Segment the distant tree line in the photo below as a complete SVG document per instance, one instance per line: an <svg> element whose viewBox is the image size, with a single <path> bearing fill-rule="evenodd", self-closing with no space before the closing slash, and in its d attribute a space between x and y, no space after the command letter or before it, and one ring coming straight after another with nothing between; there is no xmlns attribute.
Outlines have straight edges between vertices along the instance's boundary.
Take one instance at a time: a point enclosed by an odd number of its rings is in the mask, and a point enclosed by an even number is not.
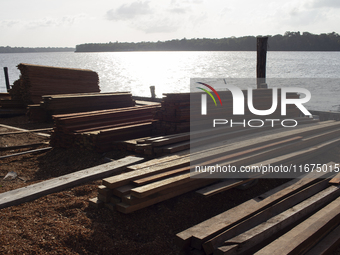
<svg viewBox="0 0 340 255"><path fill-rule="evenodd" d="M256 51L256 36L244 36L242 37L233 37L217 39L209 39L205 38L201 39L185 39L187 38L166 41L129 43L130 42L91 43L76 45L76 52L104 52L127 51ZM340 35L334 32L325 34L323 33L318 35L307 32L292 32L288 31L283 35L278 34L273 36L268 36L268 50L277 51L340 51Z"/></svg>
<svg viewBox="0 0 340 255"><path fill-rule="evenodd" d="M74 51L75 49L76 48L66 47L37 47L33 48L27 47L12 47L8 46L4 47L5 46L0 46L0 53L21 53L40 52L59 52Z"/></svg>

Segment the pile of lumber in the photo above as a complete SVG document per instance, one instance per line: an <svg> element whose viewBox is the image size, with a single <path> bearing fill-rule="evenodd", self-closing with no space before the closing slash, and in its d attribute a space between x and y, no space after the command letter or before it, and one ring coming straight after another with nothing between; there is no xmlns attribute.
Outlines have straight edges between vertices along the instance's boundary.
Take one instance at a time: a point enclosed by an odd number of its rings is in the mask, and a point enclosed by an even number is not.
<svg viewBox="0 0 340 255"><path fill-rule="evenodd" d="M9 99L4 96L4 98L1 98L0 101L0 116L8 117L18 115L24 115L26 112L26 107L24 103L20 100L13 100Z"/></svg>
<svg viewBox="0 0 340 255"><path fill-rule="evenodd" d="M232 138L239 137L257 132L276 129L283 126L276 124L272 127L271 123L265 123L261 128L241 127L240 126L230 127L208 128L208 129L190 132L186 132L170 135L162 135L135 139L124 141L120 144L120 148L149 156L157 157L190 149L190 145L195 146L228 140ZM299 125L310 124L317 121L310 118L299 117L295 119Z"/></svg>
<svg viewBox="0 0 340 255"><path fill-rule="evenodd" d="M72 113L92 111L121 108L135 106L135 102L132 98L132 94L127 92L118 92L114 93L80 93L68 94L50 95L46 95L42 96L42 102L38 105L28 105L28 114L30 121L43 121L47 119L50 120L52 115Z"/></svg>
<svg viewBox="0 0 340 255"><path fill-rule="evenodd" d="M214 118L219 118L223 117L225 119L231 118L236 121L243 119L261 119L261 116L257 116L250 112L247 103L247 91L243 90L245 106L245 115L238 117L233 115L233 99L230 91L222 91L218 92L222 101L223 105L215 105L212 99L208 98L207 103L207 116L201 116L201 97L202 93L165 93L161 103L162 107L157 113L157 119L161 120L157 124L156 128L166 134L173 134L190 131L190 127L197 126L204 128L211 125L211 120ZM272 104L272 89L253 89L253 104L255 109L260 110L266 110L271 108ZM278 119L282 118L281 113L281 90L278 89L278 102L276 110L272 114L264 116L265 118ZM294 105L287 105L287 118L294 118L300 116L300 110ZM287 99L299 98L298 93L287 93Z"/></svg>
<svg viewBox="0 0 340 255"><path fill-rule="evenodd" d="M340 120L340 112L328 111L321 111L309 110L311 114L316 115L318 116L320 121L333 120Z"/></svg>
<svg viewBox="0 0 340 255"><path fill-rule="evenodd" d="M22 100L26 105L31 104L39 104L43 95L50 95L74 93L85 93L100 92L98 74L94 71L83 69L62 68L27 64L22 63L17 66L21 73L20 79L15 82L9 92L13 100Z"/></svg>
<svg viewBox="0 0 340 255"><path fill-rule="evenodd" d="M130 172L125 173L104 179L103 184L99 189L98 200L108 203L108 207L114 208L123 213L130 213L154 204L197 189L202 188L198 193L205 196L209 196L226 190L249 181L248 177L244 180L232 179L221 181L223 179L206 179L206 175L198 176L203 178L193 178L189 170L194 170L195 164L202 165L216 164L236 166L259 165L266 166L298 164L307 161L324 152L340 144L340 122L329 121L320 123L315 123L291 130L278 132L274 129L271 134L259 133L245 136L218 147L193 153L189 155L175 155L165 157L159 160L155 159L139 165L129 167ZM251 179L264 176L259 174L253 175ZM228 178L228 175L218 176L224 179ZM271 176L266 177L276 178Z"/></svg>
<svg viewBox="0 0 340 255"><path fill-rule="evenodd" d="M105 110L70 114L56 115L53 116L54 122L54 126L50 142L52 147L61 147L65 148L72 147L83 147L89 149L94 149L100 152L108 151L114 148L116 142L141 137L151 136L153 131L154 114L158 106L152 105L150 106L139 106Z"/></svg>
<svg viewBox="0 0 340 255"><path fill-rule="evenodd" d="M0 98L1 100L6 99L8 100L12 98L10 96L9 93L5 92L0 92Z"/></svg>
<svg viewBox="0 0 340 255"><path fill-rule="evenodd" d="M177 234L176 241L179 248L185 250L191 254L269 254L325 254L338 246L340 241L339 231L340 227L340 194L339 177L331 179L335 174L334 170L340 165L331 162L326 164L327 168L325 172L313 172L305 174L302 179L294 179L276 188L256 197Z"/></svg>

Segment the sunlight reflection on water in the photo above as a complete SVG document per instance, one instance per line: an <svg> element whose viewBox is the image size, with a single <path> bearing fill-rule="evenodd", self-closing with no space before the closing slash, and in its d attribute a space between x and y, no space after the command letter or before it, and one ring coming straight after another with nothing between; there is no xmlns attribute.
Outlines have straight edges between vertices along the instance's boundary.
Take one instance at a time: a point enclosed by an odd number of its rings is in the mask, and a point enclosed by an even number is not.
<svg viewBox="0 0 340 255"><path fill-rule="evenodd" d="M161 97L162 93L189 92L190 78L256 78L256 52L192 52L131 52L85 53L64 52L60 53L30 53L0 54L0 62L9 68L9 75L11 83L19 78L19 70L15 67L20 63L25 63L63 67L90 69L99 73L101 92L122 91L131 91L133 95L144 96L150 96L149 86L156 86L156 97ZM267 57L267 78L340 78L340 52L273 52L269 51ZM338 110L340 104L337 99L340 94L339 89L339 84L335 85L328 85L324 88L313 88L312 95L318 97L318 110ZM5 92L5 85L2 69L0 75L0 92Z"/></svg>

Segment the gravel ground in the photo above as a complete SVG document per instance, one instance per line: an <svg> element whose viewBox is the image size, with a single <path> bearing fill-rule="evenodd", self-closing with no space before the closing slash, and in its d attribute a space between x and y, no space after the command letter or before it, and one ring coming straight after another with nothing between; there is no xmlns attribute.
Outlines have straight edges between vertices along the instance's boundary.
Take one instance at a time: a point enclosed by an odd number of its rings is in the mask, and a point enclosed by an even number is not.
<svg viewBox="0 0 340 255"><path fill-rule="evenodd" d="M279 185L288 180L279 179L261 179L257 185L245 191L233 189L208 198L204 198L192 192L149 207L127 215L104 208L96 209L89 207L88 199L97 196L97 188L101 181L97 181L49 195L28 203L0 210L0 254L128 254L156 254L178 254L174 241L175 235L180 232ZM77 149L54 149L43 153L29 154L0 160L0 193L21 187L86 168L105 163L104 157L119 158L126 154L120 151L113 151L105 155ZM15 136L0 137L1 143L9 146L45 140L35 135L29 134L24 134L19 137ZM0 123L19 126L23 128L43 128L45 125L29 124L24 116L8 119L0 119ZM318 162L340 161L340 147L318 157ZM1 179L10 171L18 172L18 178L12 181L5 181ZM22 150L0 152L0 156L15 153Z"/></svg>

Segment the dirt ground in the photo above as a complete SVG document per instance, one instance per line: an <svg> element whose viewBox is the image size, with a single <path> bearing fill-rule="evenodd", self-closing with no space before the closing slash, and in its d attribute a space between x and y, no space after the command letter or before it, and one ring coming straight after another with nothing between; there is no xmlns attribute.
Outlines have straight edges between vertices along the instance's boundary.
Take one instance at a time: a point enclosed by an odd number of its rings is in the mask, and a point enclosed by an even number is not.
<svg viewBox="0 0 340 255"><path fill-rule="evenodd" d="M34 201L0 210L0 254L120 254L124 255L139 254L143 255L162 254L180 254L174 243L174 236L180 232L260 194L265 192L287 181L283 179L260 179L257 185L245 191L233 189L208 198L204 198L192 192L126 215L106 208L96 209L89 206L88 199L97 196L97 188L101 181L96 181L70 189L43 197ZM10 158L0 159L0 193L8 191L79 170L105 163L105 157L116 159L126 156L126 152L114 151L104 154L76 149L53 149L45 152L27 154ZM0 147L47 141L48 139L32 134L0 136ZM47 127L46 125L30 124L25 117L17 117L9 119L0 119L0 123L30 129ZM340 147L319 156L318 162L340 161ZM19 177L11 181L2 180L9 171L15 171ZM27 149L0 151L0 156L16 153ZM10 131L2 128L0 133ZM339 250L333 254L340 254Z"/></svg>

